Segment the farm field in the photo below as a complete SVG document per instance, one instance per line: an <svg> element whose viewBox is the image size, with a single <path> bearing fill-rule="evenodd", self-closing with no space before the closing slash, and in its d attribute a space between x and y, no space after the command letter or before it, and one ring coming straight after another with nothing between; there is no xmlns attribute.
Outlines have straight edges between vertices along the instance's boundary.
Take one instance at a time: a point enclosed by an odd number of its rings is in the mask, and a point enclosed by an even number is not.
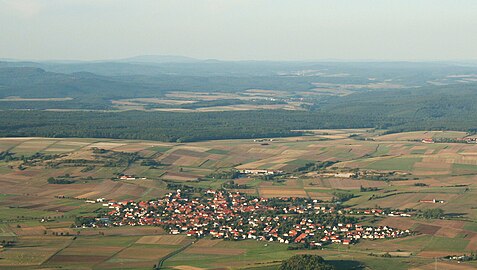
<svg viewBox="0 0 477 270"><path fill-rule="evenodd" d="M360 129L348 130L312 130L307 136L253 140L226 140L189 143L169 143L150 141L62 138L0 138L0 152L9 153L9 157L0 159L0 241L15 241L14 246L0 248L0 269L53 269L60 266L64 269L151 269L160 259L177 250L181 251L164 262L164 269L275 269L281 261L295 254L309 253L321 255L342 270L362 263L369 269L433 269L434 257L468 254L477 250L477 210L475 205L477 178L477 144L465 143L421 143L422 139L455 139L467 137L465 132L414 132L383 135L383 131ZM192 243L193 238L182 235L170 235L161 228L153 226L101 228L77 228L72 225L77 217L94 217L109 210L95 199L103 198L116 201L157 199L180 186L208 189L224 188L264 198L283 197L309 198L332 203L339 192L353 196L341 204L346 209L363 209L386 208L400 210L412 209L414 213L436 208L443 209L445 219L428 220L416 217L365 216L363 223L412 230L416 235L400 239L386 240L364 240L348 247L330 245L321 250L288 250L285 244L249 240L236 242L204 238ZM232 170L267 170L281 173L272 177L257 175L242 175L235 179L215 176ZM471 269L477 265L468 262L459 264L440 260L438 264L449 269ZM63 181L67 183L52 182L51 178ZM379 255L388 251L390 258ZM325 162L327 167L318 169ZM234 185L224 185L232 181Z"/></svg>
<svg viewBox="0 0 477 270"><path fill-rule="evenodd" d="M290 92L273 90L250 89L240 93L202 92L172 91L168 92L161 98L138 98L114 100L112 102L113 108L121 110L142 110L157 111L180 112L209 112L232 111L261 110L304 110L301 106L304 102L297 100L290 99L294 94ZM317 96L323 93L319 91L313 91L306 94Z"/></svg>

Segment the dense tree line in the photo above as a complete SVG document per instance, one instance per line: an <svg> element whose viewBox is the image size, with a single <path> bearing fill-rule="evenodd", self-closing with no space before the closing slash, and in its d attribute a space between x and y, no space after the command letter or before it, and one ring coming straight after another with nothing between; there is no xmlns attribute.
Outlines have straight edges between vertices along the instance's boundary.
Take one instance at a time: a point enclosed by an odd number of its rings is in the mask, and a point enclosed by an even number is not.
<svg viewBox="0 0 477 270"><path fill-rule="evenodd" d="M387 128L394 132L417 130L440 130L447 129L471 131L477 128L477 114L468 114L464 117L458 115L447 118L433 119L420 118L415 120L404 118L389 117L372 113L373 108L368 108L369 113L337 113L271 110L191 113L149 112L132 111L119 113L93 112L62 112L40 111L0 111L0 136L6 137L17 136L76 137L112 138L125 139L144 139L174 142L182 142L221 139L234 139L295 136L303 134L291 130L327 128Z"/></svg>
<svg viewBox="0 0 477 270"><path fill-rule="evenodd" d="M135 111L116 113L82 112L17 111L0 111L0 136L32 136L55 137L85 137L131 139L144 139L179 142L234 138L253 138L295 136L303 133L290 130L322 127L320 128L372 127L372 124L355 116L326 116L306 112L268 111L218 112L196 113L143 112Z"/></svg>
<svg viewBox="0 0 477 270"><path fill-rule="evenodd" d="M386 117L386 115L376 115L372 113L339 113L269 110L257 111L189 113L155 112L145 112L135 111L116 113L86 112L17 111L0 111L0 136L4 137L21 136L65 137L83 137L133 139L143 139L180 142L221 139L236 139L270 137L280 137L301 135L301 132L295 132L291 130L327 128L385 128L395 132L417 130L443 130L447 129L471 131L477 131L477 107L476 112L472 114L450 116L437 119L427 118Z"/></svg>

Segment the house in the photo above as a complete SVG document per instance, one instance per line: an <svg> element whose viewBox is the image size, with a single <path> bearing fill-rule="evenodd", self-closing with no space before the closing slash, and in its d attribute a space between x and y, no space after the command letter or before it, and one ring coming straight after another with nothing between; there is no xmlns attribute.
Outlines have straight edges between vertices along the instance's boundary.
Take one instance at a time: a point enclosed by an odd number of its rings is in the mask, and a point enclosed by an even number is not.
<svg viewBox="0 0 477 270"><path fill-rule="evenodd" d="M121 180L136 180L136 178L134 176L130 175L123 175L118 178Z"/></svg>
<svg viewBox="0 0 477 270"><path fill-rule="evenodd" d="M356 176L356 173L346 172L348 173L343 172L341 173L336 173L335 172L334 177L341 178L351 178Z"/></svg>
<svg viewBox="0 0 477 270"><path fill-rule="evenodd" d="M440 204L444 203L444 200L439 200L434 199L430 200L419 200L420 203L442 203Z"/></svg>
<svg viewBox="0 0 477 270"><path fill-rule="evenodd" d="M297 243L299 243L303 241L308 235L309 234L303 233L301 234L296 238L294 242Z"/></svg>

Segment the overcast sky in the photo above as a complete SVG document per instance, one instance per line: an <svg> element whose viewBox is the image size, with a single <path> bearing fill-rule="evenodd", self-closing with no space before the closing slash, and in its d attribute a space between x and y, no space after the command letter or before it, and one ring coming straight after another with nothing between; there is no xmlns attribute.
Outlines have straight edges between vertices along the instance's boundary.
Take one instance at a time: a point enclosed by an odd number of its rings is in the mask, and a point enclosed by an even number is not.
<svg viewBox="0 0 477 270"><path fill-rule="evenodd" d="M182 55L205 59L244 60L310 60L333 59L428 60L454 60L477 59L477 0L127 0L0 0L0 58L39 59L80 59L84 60L121 58L139 55L161 54L166 55Z"/></svg>

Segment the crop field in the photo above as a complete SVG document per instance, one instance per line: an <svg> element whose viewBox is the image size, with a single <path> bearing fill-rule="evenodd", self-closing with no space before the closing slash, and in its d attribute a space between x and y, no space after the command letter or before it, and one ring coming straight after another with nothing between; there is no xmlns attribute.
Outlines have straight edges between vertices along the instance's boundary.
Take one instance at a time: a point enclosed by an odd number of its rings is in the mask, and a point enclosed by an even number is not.
<svg viewBox="0 0 477 270"><path fill-rule="evenodd" d="M475 206L477 175L477 144L457 143L443 143L425 144L420 141L425 138L444 139L457 139L469 136L461 132L413 132L382 135L382 131L360 130L312 130L307 136L256 140L229 140L188 143L100 139L0 138L0 151L8 151L12 156L11 160L0 160L0 240L15 240L16 244L12 247L0 249L0 269L23 268L102 269L149 269L163 257L191 242L192 238L181 235L169 235L160 227L71 228L76 216L95 216L108 210L100 203L85 202L102 198L117 200L145 200L159 198L171 191L170 185L186 185L191 187L219 189L227 182L232 181L239 186L231 189L244 193L268 198L277 197L307 197L328 203L334 200L337 192L354 195L342 204L347 208L386 208L421 211L440 207L449 218L430 221L415 217L369 217L366 222L416 231L416 235L401 239L378 241L364 241L346 248L333 245L322 250L288 250L284 244L249 241L238 242L201 239L165 262L166 269L202 269L206 268L235 269L273 269L284 259L298 253L318 254L330 260L340 269L348 269L357 259L371 269L432 269L434 257L468 253L477 250L477 210ZM213 177L214 173L248 169L284 171L281 175L268 178L260 175L243 175L236 179ZM438 265L452 269L476 266L468 263L458 264L439 261ZM327 168L308 171L309 166L313 166L328 161ZM69 184L48 183L50 178L71 180ZM265 91L250 91L250 95L274 95ZM368 255L390 252L392 258ZM119 180L121 174L132 175L135 179ZM348 175L358 172L358 177Z"/></svg>
<svg viewBox="0 0 477 270"><path fill-rule="evenodd" d="M185 240L186 240L186 236L182 235L159 235L155 236L145 236L141 237L138 241L135 242L138 244L150 244L169 245L179 245L184 244Z"/></svg>
<svg viewBox="0 0 477 270"><path fill-rule="evenodd" d="M279 109L290 110L304 110L301 106L304 102L296 101L285 101L287 97L291 96L291 92L272 90L250 89L240 93L202 92L172 91L168 92L163 98L137 98L114 100L112 102L113 107L120 110L147 110L158 111L181 112L200 112L254 110L262 110L266 109L271 110ZM267 104L262 102L271 98L279 99L283 101L276 104ZM306 94L317 95L321 94L321 91L314 91L310 92L306 92ZM231 104L221 105L224 100L233 101ZM200 102L206 102L203 107ZM257 103L255 101L263 101Z"/></svg>

